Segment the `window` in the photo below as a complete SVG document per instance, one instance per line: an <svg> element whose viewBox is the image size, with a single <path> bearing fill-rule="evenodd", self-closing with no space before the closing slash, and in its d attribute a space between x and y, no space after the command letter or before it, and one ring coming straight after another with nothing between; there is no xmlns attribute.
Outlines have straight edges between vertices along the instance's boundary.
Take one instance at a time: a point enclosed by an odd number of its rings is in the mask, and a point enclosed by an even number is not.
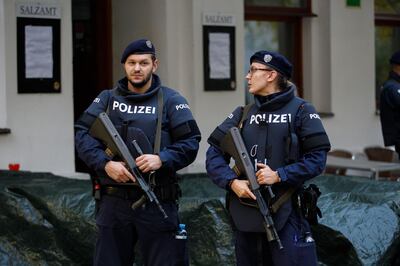
<svg viewBox="0 0 400 266"><path fill-rule="evenodd" d="M400 2L397 0L375 0L374 4L375 6L375 14L380 15L386 16L391 15L399 16L400 6Z"/></svg>
<svg viewBox="0 0 400 266"><path fill-rule="evenodd" d="M298 8L301 8L306 6L306 2L308 1L302 0L246 0L246 4L248 5L259 6L278 7Z"/></svg>
<svg viewBox="0 0 400 266"><path fill-rule="evenodd" d="M387 78L390 70L389 60L391 56L395 51L400 50L400 2L397 0L375 0L375 56L376 78L375 95L376 111L379 112L379 104L380 88Z"/></svg>
<svg viewBox="0 0 400 266"><path fill-rule="evenodd" d="M294 65L294 71L292 79L298 88L298 93L301 97L303 93L302 86L302 34L301 29L303 17L314 16L311 12L311 0L245 0L245 63L244 74L248 69L249 59L252 54L259 50L270 50L279 52L286 56ZM252 97L246 90L246 102L251 101Z"/></svg>
<svg viewBox="0 0 400 266"><path fill-rule="evenodd" d="M277 51L287 57L292 63L296 60L294 56L295 44L294 35L296 28L296 23L288 21L279 21L247 20L245 23L245 68L246 72L248 68L249 59L254 52L261 50L266 50ZM297 73L293 73L296 77L293 78L296 80L301 80L300 77L297 77Z"/></svg>

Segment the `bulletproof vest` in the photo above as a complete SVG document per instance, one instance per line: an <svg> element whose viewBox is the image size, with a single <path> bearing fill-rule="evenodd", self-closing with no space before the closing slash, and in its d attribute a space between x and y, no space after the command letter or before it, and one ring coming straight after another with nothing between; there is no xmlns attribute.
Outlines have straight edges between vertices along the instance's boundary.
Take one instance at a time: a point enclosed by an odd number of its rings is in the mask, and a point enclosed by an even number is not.
<svg viewBox="0 0 400 266"><path fill-rule="evenodd" d="M166 132L162 133L162 122L160 126L161 129L159 142L156 146L156 134L159 112L163 111L158 109L163 107L163 103L159 105L159 101L163 101L164 98L158 99L157 95L161 87L154 89L149 95L124 95L116 88L110 91L108 106L106 111L120 135L125 142L132 155L136 158L138 155L131 141L136 140L144 154L149 154L158 153L161 146L165 146L171 144L171 136ZM163 185L175 181L175 173L168 173L161 169L156 172L155 181L158 185ZM101 184L106 185L121 185L109 178L103 173L99 175ZM165 114L161 114L163 122L165 119Z"/></svg>
<svg viewBox="0 0 400 266"><path fill-rule="evenodd" d="M120 94L116 89L112 90L108 103L107 113L117 129L122 128L136 128L142 131L147 137L152 147L154 147L155 135L157 125L158 105L157 93L160 88L152 91L152 97L139 95L125 96ZM163 142L167 142L168 144L169 140L163 136ZM123 138L124 132L120 132Z"/></svg>
<svg viewBox="0 0 400 266"><path fill-rule="evenodd" d="M277 108L264 108L253 105L248 112L247 117L243 122L242 135L244 141L255 171L257 171L256 165L257 161L266 164L273 170L293 162L297 160L299 152L299 147L295 130L295 118L304 101L294 96L291 100ZM235 225L239 230L247 232L264 232L263 221L258 209L246 206L241 203L234 193L230 193L228 201L230 212L234 221ZM273 216L275 226L278 231L283 228L292 210L292 204L291 200L287 200L278 210ZM265 198L272 204L291 187L287 184L283 183L278 183L271 186L275 196L273 199Z"/></svg>
<svg viewBox="0 0 400 266"><path fill-rule="evenodd" d="M295 119L300 107L304 102L304 101L298 98L294 98L281 108L274 110L263 109L253 105L249 111L246 120L244 120L242 130L242 136L252 161L256 164L257 161L268 165L274 170L288 163L287 161L289 156L287 147L288 141L297 146L297 136L295 130Z"/></svg>

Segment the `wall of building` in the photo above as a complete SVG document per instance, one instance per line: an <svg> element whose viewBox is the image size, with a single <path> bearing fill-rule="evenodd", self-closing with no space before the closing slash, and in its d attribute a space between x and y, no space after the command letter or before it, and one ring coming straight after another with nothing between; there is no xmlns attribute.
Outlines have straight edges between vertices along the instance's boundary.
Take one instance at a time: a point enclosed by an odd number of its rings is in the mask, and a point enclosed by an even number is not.
<svg viewBox="0 0 400 266"><path fill-rule="evenodd" d="M6 81L5 77L6 61L4 60L0 60L0 128L7 128L7 111L6 90ZM4 4L4 0L0 0L0 58L5 58L5 21Z"/></svg>
<svg viewBox="0 0 400 266"><path fill-rule="evenodd" d="M194 92L194 100L196 107L194 110L203 137L198 157L195 163L189 167L189 171L205 171L204 165L206 151L208 147L207 138L215 128L219 124L239 105L244 105L245 101L245 92L242 84L244 84L244 76L242 72L244 61L244 7L243 0L202 0L204 1L193 0L193 45L194 61L193 59L194 84L193 88ZM204 91L203 70L203 58L202 15L205 13L218 13L222 14L233 15L235 21L236 69L236 82L237 86L235 91Z"/></svg>
<svg viewBox="0 0 400 266"><path fill-rule="evenodd" d="M124 76L123 68L120 62L121 56L126 46L132 41L137 39L148 38L154 42L158 58L162 62L164 57L165 37L167 33L165 31L165 1L156 1L152 0L148 1L126 0L112 1L112 30L113 40L112 44L113 48L113 79L115 83L117 81ZM159 69L158 74L165 77L163 69Z"/></svg>
<svg viewBox="0 0 400 266"><path fill-rule="evenodd" d="M345 1L335 1L313 0L313 11L318 17L306 18L303 25L304 39L303 47L304 63L305 98L313 103L319 112L332 113L334 117L326 117L322 119L330 138L333 149L346 149L356 153L362 151L364 147L374 145L384 145L380 127L379 117L375 113L375 65L374 0L361 1L361 8L346 7Z"/></svg>
<svg viewBox="0 0 400 266"><path fill-rule="evenodd" d="M176 89L186 97L202 132L203 137L197 161L183 171L196 172L204 172L205 153L208 146L206 140L212 131L236 106L244 104L244 76L242 72L244 62L244 0L155 0L143 1L120 0L113 2L112 18L113 46L113 78L115 82L124 74L119 60L123 50L132 40L147 37L155 43L160 63L158 73L165 85ZM313 11L318 16L304 19L303 31L304 37L303 47L305 98L311 101L320 112L332 112L334 117L322 118L334 148L344 148L354 151L361 151L364 146L383 144L380 128L379 117L374 114L374 82L375 78L374 61L374 17L373 0L365 0L361 2L361 8L347 8L344 1L313 0ZM62 94L17 94L16 53L16 20L15 5L18 0L0 0L0 57L5 59L0 61L0 128L9 127L12 132L7 135L0 135L0 168L5 169L10 162L20 162L22 169L34 171L74 172L73 134L72 57L71 1L51 0L43 0L34 2L58 4L62 9L61 30L61 58ZM203 46L202 17L204 13L216 13L233 15L235 20L236 48L236 73L238 88L234 91L204 91L203 74Z"/></svg>
<svg viewBox="0 0 400 266"><path fill-rule="evenodd" d="M141 38L149 38L155 45L159 67L157 73L161 78L164 85L174 88L181 92L186 97L190 97L193 77L192 70L188 64L192 59L192 29L193 27L191 18L192 12L192 5L190 1L182 0L167 0L133 1L123 1L113 2L113 60L113 76L115 82L124 75L122 67L119 60L124 49L132 41Z"/></svg>
<svg viewBox="0 0 400 266"><path fill-rule="evenodd" d="M0 112L5 106L6 112L2 113L1 120L11 130L11 134L5 135L0 135L0 168L5 170L10 162L19 162L22 170L39 171L51 171L57 173L70 173L74 171L73 108L72 86L73 82L72 71L72 35L71 0L24 1L20 3L30 3L55 4L61 7L61 80L62 92L58 94L17 94L17 85L16 15L15 8L17 0L2 0L0 4L0 10L3 14L0 18L0 34L4 40L0 38L0 53L2 59L0 65L0 95L5 97L7 105L2 104L3 99L0 100Z"/></svg>
<svg viewBox="0 0 400 266"><path fill-rule="evenodd" d="M241 85L235 91L217 92L204 92L203 75L203 60L202 17L203 12L234 15L236 23L236 54L237 84L243 84L244 80L242 71L244 43L244 20L243 0L194 0L190 1L184 0L151 0L149 1L123 1L113 2L113 38L114 70L114 80L118 79L123 73L119 61L120 56L123 50L129 42L135 39L145 37L149 38L154 42L160 63L158 72L164 84L177 90L186 97L190 104L191 109L200 127L203 137L198 157L195 162L183 171L196 172L204 172L205 153L208 146L206 140L212 131L236 106L244 104L244 92ZM152 21L152 23L143 23L143 21Z"/></svg>
<svg viewBox="0 0 400 266"><path fill-rule="evenodd" d="M375 61L374 6L374 0L366 0L361 2L361 8L350 8L345 6L345 1L329 1L330 16L329 29L330 38L329 50L331 62L330 66L331 110L335 116L323 120L331 140L333 148L344 148L356 152L362 151L365 146L374 145L384 145L380 127L379 117L375 113ZM315 71L314 76L319 74Z"/></svg>
<svg viewBox="0 0 400 266"><path fill-rule="evenodd" d="M303 60L304 98L313 103L316 109L320 112L330 113L332 111L331 94L331 51L330 10L330 5L325 1L316 0L311 3L313 3L312 10L317 16L313 17L303 18Z"/></svg>

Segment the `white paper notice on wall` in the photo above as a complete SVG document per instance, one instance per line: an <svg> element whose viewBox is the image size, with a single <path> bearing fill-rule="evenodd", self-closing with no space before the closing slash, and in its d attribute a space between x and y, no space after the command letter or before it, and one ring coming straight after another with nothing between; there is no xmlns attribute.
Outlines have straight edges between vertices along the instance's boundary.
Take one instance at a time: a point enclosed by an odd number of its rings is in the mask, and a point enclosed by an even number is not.
<svg viewBox="0 0 400 266"><path fill-rule="evenodd" d="M210 76L211 79L230 79L230 39L228 33L209 33L209 52Z"/></svg>
<svg viewBox="0 0 400 266"><path fill-rule="evenodd" d="M53 36L52 27L48 26L33 26L29 25L25 27L25 78L53 78L53 50L52 46L53 42Z"/></svg>

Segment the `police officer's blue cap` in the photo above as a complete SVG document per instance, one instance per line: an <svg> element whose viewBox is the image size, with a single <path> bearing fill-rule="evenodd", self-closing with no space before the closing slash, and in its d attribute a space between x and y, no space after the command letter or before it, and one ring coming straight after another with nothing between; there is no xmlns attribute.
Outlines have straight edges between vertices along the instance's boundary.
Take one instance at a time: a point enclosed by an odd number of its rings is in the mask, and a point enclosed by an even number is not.
<svg viewBox="0 0 400 266"><path fill-rule="evenodd" d="M274 69L280 73L287 78L290 79L292 75L293 66L292 65L288 60L287 58L280 54L276 52L262 50L255 53L250 57L250 64L254 62L257 62L268 66Z"/></svg>
<svg viewBox="0 0 400 266"><path fill-rule="evenodd" d="M396 52L391 56L390 60L390 63L393 64L400 65L400 50Z"/></svg>
<svg viewBox="0 0 400 266"><path fill-rule="evenodd" d="M126 59L132 54L150 54L155 55L155 48L153 44L150 40L146 39L140 39L130 43L125 49L122 55L121 60L121 64L125 63Z"/></svg>

